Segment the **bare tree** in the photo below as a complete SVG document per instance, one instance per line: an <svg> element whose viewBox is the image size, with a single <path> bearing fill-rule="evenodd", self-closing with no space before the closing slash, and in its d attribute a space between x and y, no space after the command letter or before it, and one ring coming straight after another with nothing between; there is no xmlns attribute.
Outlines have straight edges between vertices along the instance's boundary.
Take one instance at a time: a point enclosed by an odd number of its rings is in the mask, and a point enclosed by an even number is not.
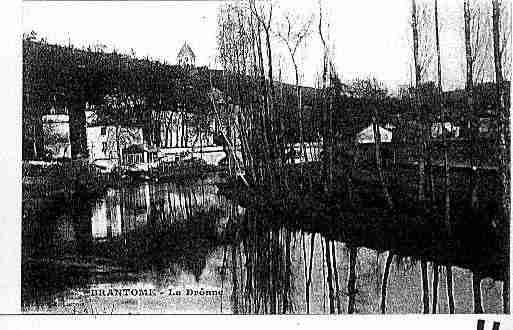
<svg viewBox="0 0 513 330"><path fill-rule="evenodd" d="M249 5L252 15L256 19L258 28L259 29L258 38L260 38L260 28L263 29L265 38L265 48L267 60L267 64L268 74L267 78L270 92L268 96L268 115L272 120L274 105L274 95L273 72L272 56L271 37L272 32L271 28L273 16L273 11L274 7L272 1L266 1L266 3L259 3L258 8L255 0L250 0ZM271 130L272 132L272 125Z"/></svg>
<svg viewBox="0 0 513 330"><path fill-rule="evenodd" d="M470 189L472 190L471 195L471 208L476 206L474 196L476 192L475 185L476 179L474 171L475 163L476 128L476 123L474 111L474 102L473 95L474 91L473 68L474 70L473 62L475 57L473 54L471 34L471 13L469 0L464 0L464 29L465 39L466 69L466 84L467 100L469 123L470 123L471 151L470 161L471 169L471 180ZM474 272L472 275L472 279L474 300L474 313L482 313L483 311L481 303L481 279L478 272Z"/></svg>
<svg viewBox="0 0 513 330"><path fill-rule="evenodd" d="M417 5L415 0L412 0L412 22L413 44L413 49L415 72L415 99L414 104L417 109L417 120L419 127L418 142L419 150L419 174L418 195L418 199L423 216L426 212L425 183L426 178L425 173L425 156L426 150L425 129L424 120L419 107L419 90L422 79L422 69L421 56L419 56L419 21L417 13ZM429 313L429 291L427 279L427 264L425 260L421 260L421 272L423 292L422 298L423 302L423 313Z"/></svg>
<svg viewBox="0 0 513 330"><path fill-rule="evenodd" d="M323 48L323 53L321 83L321 98L322 126L323 148L324 153L323 162L323 170L326 183L325 189L330 189L333 182L333 125L332 100L330 88L332 82L338 79L334 68L334 64L330 50L328 35L329 30L324 19L321 1L319 0L319 9L318 32Z"/></svg>
<svg viewBox="0 0 513 330"><path fill-rule="evenodd" d="M491 48L492 44L490 34L491 25L489 12L490 10L488 2L474 0L472 3L466 1L466 7L468 11L470 23L470 42L471 52L469 60L472 67L473 79L473 84L478 84L490 80L492 73L492 63Z"/></svg>
<svg viewBox="0 0 513 330"><path fill-rule="evenodd" d="M511 20L511 14L512 6L511 2L507 1L499 1L499 8L500 14L498 18L499 22L499 29L500 51L499 55L501 60L501 67L502 77L503 81L511 81L511 61L512 63L511 54L511 31L512 27Z"/></svg>
<svg viewBox="0 0 513 330"><path fill-rule="evenodd" d="M311 31L311 27L313 22L313 15L303 18L287 12L284 16L283 21L277 29L276 34L285 45L288 51L294 69L295 77L295 83L299 121L298 125L299 129L299 134L301 151L307 158L307 154L304 142L303 117L302 94L301 96L300 76L299 67L296 55L301 46L304 45ZM303 169L301 165L301 171Z"/></svg>
<svg viewBox="0 0 513 330"><path fill-rule="evenodd" d="M499 172L501 177L502 187L502 208L503 212L502 231L506 232L506 242L509 243L509 231L510 207L510 177L509 166L510 162L509 155L510 150L509 145L510 138L509 125L509 116L507 108L504 103L504 94L502 65L505 48L503 43L501 46L501 13L503 12L501 6L501 1L497 0L492 0L493 10L493 34L494 56L496 91L496 100L497 108L496 110L499 115L499 143L500 157ZM509 313L509 267L506 268L503 285L503 307L504 313ZM509 248L509 244L505 245ZM509 250L507 247L505 250Z"/></svg>
<svg viewBox="0 0 513 330"><path fill-rule="evenodd" d="M470 65L472 69L472 78L474 85L494 80L494 61L492 14L492 5L489 1L473 0L464 1L464 11L467 12L465 18L468 22L468 31L463 32L469 34L464 36L466 40L468 36L468 45L471 51L466 59L466 65ZM511 69L510 61L509 40L511 35L510 8L509 2L500 2L499 7L502 14L499 19L500 34L499 36L500 44L499 53L503 68L503 79L508 80Z"/></svg>
<svg viewBox="0 0 513 330"><path fill-rule="evenodd" d="M434 44L434 32L433 17L434 15L433 8L430 2L423 0L421 0L416 3L416 14L417 36L418 44L417 65L420 72L420 82L426 82L432 80L435 75L434 61L435 57Z"/></svg>
<svg viewBox="0 0 513 330"><path fill-rule="evenodd" d="M474 67L473 63L474 59L473 52L471 34L471 14L469 0L464 0L464 33L465 47L466 69L466 82L465 86L466 88L467 106L468 108L467 113L467 117L469 122L470 128L471 145L472 149L474 145L473 140L475 137L475 125L473 97L474 87L473 73ZM472 150L470 162L472 168L474 165L474 153Z"/></svg>
<svg viewBox="0 0 513 330"><path fill-rule="evenodd" d="M434 11L435 25L435 35L437 60L438 104L442 125L443 162L444 188L444 221L448 237L451 235L450 202L450 177L449 168L448 149L445 130L446 112L442 97L443 95L442 78L441 61L440 48L439 31L438 8L438 1L436 0L434 3L435 7ZM452 315L454 312L454 299L452 293L452 275L451 264L446 264L447 289L449 304L449 311ZM437 289L438 281L438 265L433 265L434 278L433 279L433 311L436 312L435 289ZM435 286L435 278L437 279Z"/></svg>

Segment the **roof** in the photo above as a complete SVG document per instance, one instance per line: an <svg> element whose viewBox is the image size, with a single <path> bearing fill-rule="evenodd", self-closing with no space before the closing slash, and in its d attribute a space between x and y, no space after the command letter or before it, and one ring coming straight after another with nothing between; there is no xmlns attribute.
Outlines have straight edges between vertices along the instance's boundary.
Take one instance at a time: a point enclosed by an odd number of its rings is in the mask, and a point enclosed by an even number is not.
<svg viewBox="0 0 513 330"><path fill-rule="evenodd" d="M370 125L358 133L357 138L357 142L362 144L369 143L375 143L374 136L374 131L372 125ZM391 131L380 126L379 127L380 139L382 143L388 143L392 141L392 131Z"/></svg>
<svg viewBox="0 0 513 330"><path fill-rule="evenodd" d="M45 123L68 123L69 121L69 116L65 114L48 114L42 116L42 121Z"/></svg>
<svg viewBox="0 0 513 330"><path fill-rule="evenodd" d="M98 116L96 112L95 111L87 110L85 111L86 123L86 124L88 127L93 126L98 122Z"/></svg>
<svg viewBox="0 0 513 330"><path fill-rule="evenodd" d="M180 59L184 57L190 57L193 59L195 59L195 55L193 51L187 42L184 42L177 56L178 62L180 62Z"/></svg>

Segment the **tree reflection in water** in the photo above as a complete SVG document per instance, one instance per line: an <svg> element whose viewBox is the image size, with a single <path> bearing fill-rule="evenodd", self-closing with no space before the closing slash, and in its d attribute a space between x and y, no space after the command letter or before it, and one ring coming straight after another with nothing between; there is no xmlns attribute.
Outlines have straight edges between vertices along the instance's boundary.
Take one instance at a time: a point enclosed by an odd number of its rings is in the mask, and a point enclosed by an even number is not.
<svg viewBox="0 0 513 330"><path fill-rule="evenodd" d="M230 217L230 244L225 250L224 266L230 274L232 289L231 294L232 312L237 313L376 313L419 312L448 313L473 311L472 273L457 268L456 288L453 282L453 267L448 264L443 268L436 260L432 262L420 257L402 256L391 251L384 253L351 243L342 243L324 233L312 233L296 228L292 229L253 210L247 209L243 216L235 215ZM489 309L500 312L500 294L496 296L497 282L486 280L491 285L486 292ZM453 294L455 288L459 295L460 306L455 306ZM446 296L438 293L446 290Z"/></svg>
<svg viewBox="0 0 513 330"><path fill-rule="evenodd" d="M497 283L486 278L481 286L481 275L472 276L471 272L445 260L406 256L399 251L381 249L378 242L354 238L352 233L315 230L299 221L295 224L285 223L279 216L252 209L244 209L219 195L214 184L197 184L147 183L110 190L97 201L79 200L59 201L54 211L45 210L46 215L23 220L23 300L25 305L46 305L58 294L95 285L119 286L123 283L148 283L158 289L165 289L179 284L197 288L207 286L219 288L225 295L211 301L212 307L197 303L178 309L168 302L167 307L180 311L230 312L239 314L290 313L419 313L427 307L422 298L433 297L431 306L427 305L428 311L441 313L470 312L480 308L486 312L500 312L502 303ZM432 270L438 264L439 273ZM431 291L428 284L432 280Z"/></svg>
<svg viewBox="0 0 513 330"><path fill-rule="evenodd" d="M284 228L268 228L264 223L265 219L247 209L245 218L246 222L242 227L234 226L238 229L233 232L232 241L230 245L231 262L229 266L232 276L232 304L234 313L267 313L271 314L282 313L294 313L294 306L291 300L291 293L293 289L291 250L298 242L292 240L292 233Z"/></svg>

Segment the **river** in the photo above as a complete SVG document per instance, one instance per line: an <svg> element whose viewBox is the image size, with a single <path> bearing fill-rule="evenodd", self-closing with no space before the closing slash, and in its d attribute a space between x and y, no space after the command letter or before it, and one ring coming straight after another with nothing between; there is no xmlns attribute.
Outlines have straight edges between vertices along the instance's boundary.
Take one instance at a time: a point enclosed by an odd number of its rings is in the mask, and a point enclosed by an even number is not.
<svg viewBox="0 0 513 330"><path fill-rule="evenodd" d="M380 313L383 305L388 313L421 313L423 309L421 263L415 256L394 256L390 264L385 300L382 287L388 252L374 250L365 246L354 246L323 235L281 225L274 227L272 219L253 210L245 209L220 195L212 180L201 180L193 183L143 182L109 189L99 198L85 200L81 198L50 204L50 210L23 219L22 254L22 311L28 313L180 313L186 314L221 313L358 313ZM472 313L474 301L471 270L452 266L455 313ZM486 313L502 313L502 283L486 277L481 284L482 305ZM440 267L437 312L449 313L445 267ZM433 264L428 262L428 292L431 312L433 301Z"/></svg>

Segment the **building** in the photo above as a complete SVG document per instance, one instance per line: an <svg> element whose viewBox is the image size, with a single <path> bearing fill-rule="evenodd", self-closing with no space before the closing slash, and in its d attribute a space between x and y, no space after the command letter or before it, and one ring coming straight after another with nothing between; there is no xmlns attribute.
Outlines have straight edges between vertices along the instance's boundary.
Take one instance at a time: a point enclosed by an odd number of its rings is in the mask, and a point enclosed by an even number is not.
<svg viewBox="0 0 513 330"><path fill-rule="evenodd" d="M187 42L184 42L184 43L178 53L177 57L177 61L178 65L182 66L186 66L195 67L196 63L195 64L196 57L193 51Z"/></svg>
<svg viewBox="0 0 513 330"><path fill-rule="evenodd" d="M114 54L110 55L76 49L70 53L71 59L58 68L59 74L77 82L76 86L66 86L56 99L51 91L39 91L61 108L69 105L68 95L77 95L74 106L75 111L61 118L47 118L47 131L60 137L59 144L50 138L42 142L41 108L47 111L47 104L32 96L39 86L45 86L51 82L53 73L47 65L37 67L31 59L38 59L37 63L51 63L51 57L69 51L60 46L24 41L24 64L27 68L24 72L31 76L30 83L24 84L24 97L34 104L24 100L23 114L24 124L23 139L24 159L40 159L44 143L48 147L51 158L69 158L87 154L90 160L118 159L118 151L133 143L164 149L175 148L191 148L193 153L212 149L220 153L225 145L232 144L240 148L240 141L234 123L238 118L237 92L234 85L227 86L226 71L214 70L204 67L196 67L196 56L188 42L184 42L177 54L178 65L163 65L160 70L150 69L145 61L134 59L126 59ZM102 109L113 110L115 106L124 107L122 100L113 100L112 105L104 99L110 94L126 96L130 101L139 102L135 115L122 117L123 125L119 129L106 117L102 123L97 122L84 124L83 110ZM302 91L302 99L305 109L303 113L305 122L315 122L316 116L311 103L315 95L315 89L304 87ZM106 90L95 87L97 77L113 83L120 76L126 77L120 90ZM289 108L291 120L284 123L288 132L292 132L288 138L289 142L298 141L294 107ZM108 63L113 59L122 61L128 60L131 64L127 66L114 66L110 68L114 74L98 71L98 61ZM128 95L138 88L142 80L146 91L157 85L162 96L157 100L144 92L140 95ZM291 101L295 91L294 85L280 84L275 87ZM215 115L211 107L212 98L215 103L222 102L223 115ZM75 70L77 66L87 68L88 75L74 75L84 70ZM311 141L319 139L312 133L304 141ZM132 64L143 69L134 73L130 68ZM181 97L191 90L191 97L184 101ZM164 115L163 109L174 110ZM113 111L106 111L106 116L112 115ZM170 117L163 121L161 115ZM142 136L144 130L144 142Z"/></svg>
<svg viewBox="0 0 513 330"><path fill-rule="evenodd" d="M50 111L53 113L42 116L43 128L43 141L45 153L47 158L57 159L62 158L71 158L71 149L69 131L69 116L66 114L54 114L54 111Z"/></svg>
<svg viewBox="0 0 513 330"><path fill-rule="evenodd" d="M473 90L473 113L469 112L467 93L466 89L459 89L443 92L441 100L445 111L445 117L442 124L442 115L438 105L438 95L436 86L434 82L427 82L420 87L419 94L419 109L416 109L411 102L415 97L415 88L411 87L402 87L402 91L399 95L403 102L408 105L409 117L412 120L417 120L417 110L425 114L424 123L431 123L431 138L440 139L442 135L442 127L445 127L446 138L465 140L474 137L482 139L496 139L498 134L496 85L492 82L487 82L475 84ZM510 102L510 81L503 81L503 100L505 108L509 108ZM400 124L405 126L404 122Z"/></svg>
<svg viewBox="0 0 513 330"><path fill-rule="evenodd" d="M460 137L460 128L459 126L455 126L453 123L449 122L436 122L431 125L431 137L436 139L437 138L442 138L443 134L445 134L445 137L449 139L456 138Z"/></svg>
<svg viewBox="0 0 513 330"><path fill-rule="evenodd" d="M371 124L360 131L357 135L356 140L358 144L358 153L357 158L360 163L374 164L376 160L375 147L375 138L373 125ZM387 123L386 128L378 126L380 135L381 149L381 158L384 164L387 164L394 160L392 141L393 133L392 129L393 125Z"/></svg>
<svg viewBox="0 0 513 330"><path fill-rule="evenodd" d="M86 111L86 129L87 145L89 156L89 161L93 163L105 161L112 163L116 163L119 158L118 152L133 144L143 144L143 132L141 127L117 126L107 123L100 123L93 111ZM54 159L71 158L71 150L69 131L69 116L66 114L49 114L43 116L44 147L48 154L48 158Z"/></svg>
<svg viewBox="0 0 513 330"><path fill-rule="evenodd" d="M134 144L143 144L143 133L142 128L138 127L120 126L119 127L111 124L93 124L86 128L87 139L87 143L90 159L92 161L100 159L118 159L120 155L118 155L118 148L121 153L124 148Z"/></svg>
<svg viewBox="0 0 513 330"><path fill-rule="evenodd" d="M374 132L372 124L360 131L357 136L357 142L360 144L374 144L375 142ZM388 143L392 142L392 131L383 127L379 126L380 139L381 143Z"/></svg>

